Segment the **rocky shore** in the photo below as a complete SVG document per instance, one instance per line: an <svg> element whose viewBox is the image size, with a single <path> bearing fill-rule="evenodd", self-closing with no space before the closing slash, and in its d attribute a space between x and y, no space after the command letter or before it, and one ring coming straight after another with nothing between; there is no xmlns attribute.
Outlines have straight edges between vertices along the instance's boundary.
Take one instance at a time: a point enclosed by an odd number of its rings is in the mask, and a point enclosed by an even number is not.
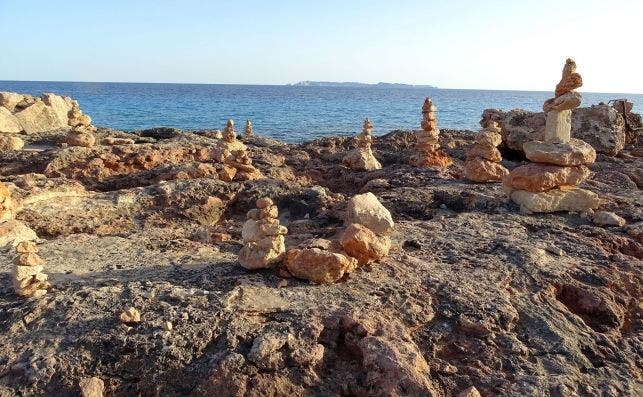
<svg viewBox="0 0 643 397"><path fill-rule="evenodd" d="M639 139L640 119L607 104L571 111L572 136L590 143L598 155L578 185L599 195L598 209L581 213L525 214L509 199L501 183L474 183L465 178L465 163L487 159L467 154L482 143L475 132L443 129L431 135L433 148L453 164L443 168L419 168L408 164L417 151L417 132L396 130L382 137L325 138L294 145L262 137L259 130L236 137L233 124L220 131L181 131L167 128L130 132L91 127L84 119L81 130L55 118L56 128L25 129L19 120L2 136L20 138L24 145L0 151L0 180L7 187L0 226L0 395L173 396L634 396L643 394L643 149ZM480 121L503 137L492 165L511 171L527 163L520 142L544 138L545 113L487 110ZM333 244L343 244L347 253L358 232L382 240L381 255L351 261L337 279L303 280L292 265L316 249L331 253ZM395 226L381 233L350 221L354 195L371 192L390 213ZM46 293L29 299L15 294L14 267L25 267L17 255L36 255L38 272L48 275ZM348 167L342 162L348 153L363 153L382 167ZM278 242L270 260L260 261L253 244L261 239ZM240 250L248 267L270 264L284 251L285 265L251 271L239 265ZM93 134L92 145L70 145L70 134ZM426 105L424 136L432 132L434 107ZM247 227L275 226L253 238ZM26 102L2 113L11 121ZM45 100L34 101L23 109L36 105L47 115ZM78 107L63 98L61 105L70 112Z"/></svg>

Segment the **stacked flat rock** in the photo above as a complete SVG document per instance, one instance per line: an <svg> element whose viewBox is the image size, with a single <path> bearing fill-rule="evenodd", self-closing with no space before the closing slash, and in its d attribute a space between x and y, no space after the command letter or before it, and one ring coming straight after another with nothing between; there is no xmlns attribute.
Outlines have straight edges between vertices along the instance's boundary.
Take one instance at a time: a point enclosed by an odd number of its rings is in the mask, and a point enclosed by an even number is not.
<svg viewBox="0 0 643 397"><path fill-rule="evenodd" d="M42 273L44 261L37 254L38 250L36 245L32 242L20 242L16 248L18 255L14 260L14 270L12 275L14 288L17 295L24 297L41 297L46 294L47 290L50 286L47 275Z"/></svg>
<svg viewBox="0 0 643 397"><path fill-rule="evenodd" d="M555 212L559 211L582 212L597 208L599 203L598 195L590 191L575 187L589 177L590 172L586 165L593 163L596 158L596 152L591 146L582 140L571 138L571 109L580 105L581 95L573 90L582 86L582 78L576 71L576 63L569 58L565 65L560 83L556 86L555 97L546 101L543 108L547 113L545 141L527 141L523 146L526 157L534 163L515 168L504 178L503 183L510 198L520 206L523 212Z"/></svg>
<svg viewBox="0 0 643 397"><path fill-rule="evenodd" d="M285 251L285 241L284 236L287 232L287 228L280 225L278 218L278 209L270 198L262 198L256 201L256 209L250 210L247 214L247 221L243 224L242 235L244 246L240 251L238 260L241 266L247 269L256 269L273 267L282 261Z"/></svg>
<svg viewBox="0 0 643 397"><path fill-rule="evenodd" d="M492 182L500 182L509 172L505 167L500 164L502 159L500 151L497 148L502 142L501 130L495 121L490 121L485 129L479 133L475 143L468 153L466 159L464 167L464 174L466 178L472 181L481 183Z"/></svg>
<svg viewBox="0 0 643 397"><path fill-rule="evenodd" d="M439 130L437 126L436 108L429 97L426 97L422 109L423 119L421 123L422 130L417 132L416 154L411 159L411 164L418 167L423 167L437 169L442 169L451 165L452 161L447 154L439 150Z"/></svg>
<svg viewBox="0 0 643 397"><path fill-rule="evenodd" d="M366 118L363 125L362 133L356 137L356 148L347 154L343 159L343 164L350 169L358 171L369 171L381 169L381 165L374 155L371 148L372 144L372 132L373 126L370 120Z"/></svg>
<svg viewBox="0 0 643 397"><path fill-rule="evenodd" d="M257 168L253 166L251 158L247 155L247 147L240 141L236 137L236 133L233 120L228 120L227 124L222 133L221 147L222 153L222 160L223 166L218 172L220 179L225 181L240 180L251 180L260 178L261 174Z"/></svg>
<svg viewBox="0 0 643 397"><path fill-rule="evenodd" d="M68 122L72 129L67 135L65 141L70 146L92 147L95 143L95 137L93 133L97 130L91 123L91 118L87 115L82 113L76 101L72 102L72 108L68 114Z"/></svg>
<svg viewBox="0 0 643 397"><path fill-rule="evenodd" d="M248 119L246 122L244 133L245 137L249 138L254 137L253 125L251 121L251 120Z"/></svg>

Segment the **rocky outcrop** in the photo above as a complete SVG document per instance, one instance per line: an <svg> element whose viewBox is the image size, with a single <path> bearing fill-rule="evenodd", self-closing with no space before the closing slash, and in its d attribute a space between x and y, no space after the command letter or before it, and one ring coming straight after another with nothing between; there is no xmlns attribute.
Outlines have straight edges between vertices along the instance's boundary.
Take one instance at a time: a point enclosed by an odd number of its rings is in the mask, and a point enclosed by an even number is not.
<svg viewBox="0 0 643 397"><path fill-rule="evenodd" d="M6 135L0 135L0 152L7 152L14 151L22 149L24 145L24 141L20 138L16 136Z"/></svg>
<svg viewBox="0 0 643 397"><path fill-rule="evenodd" d="M496 122L490 121L485 129L478 136L474 145L468 152L464 167L464 174L466 178L472 181L481 183L502 181L502 178L507 175L509 171L503 166L500 163L502 159L500 152L496 147L502 143L501 131Z"/></svg>
<svg viewBox="0 0 643 397"><path fill-rule="evenodd" d="M0 133L20 133L23 129L21 125L19 120L7 109L1 106L0 107Z"/></svg>
<svg viewBox="0 0 643 397"><path fill-rule="evenodd" d="M257 269L274 267L281 262L286 251L284 236L288 231L285 227L280 225L278 218L278 209L271 199L266 197L257 200L256 204L257 208L250 210L247 214L247 221L243 224L242 236L244 244L243 248L240 250L238 259L241 266L247 269Z"/></svg>

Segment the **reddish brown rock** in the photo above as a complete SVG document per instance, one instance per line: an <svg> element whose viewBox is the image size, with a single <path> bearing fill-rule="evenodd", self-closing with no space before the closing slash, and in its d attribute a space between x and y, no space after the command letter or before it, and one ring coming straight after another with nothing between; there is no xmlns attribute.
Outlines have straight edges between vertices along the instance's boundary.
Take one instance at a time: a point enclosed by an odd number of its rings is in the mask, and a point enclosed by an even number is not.
<svg viewBox="0 0 643 397"><path fill-rule="evenodd" d="M577 185L585 181L591 174L588 168L583 165L567 167L535 163L533 163L514 168L511 173L504 178L503 183L506 187L515 190L524 190L532 192L542 192L563 185Z"/></svg>
<svg viewBox="0 0 643 397"><path fill-rule="evenodd" d="M502 181L505 176L509 174L509 171L500 163L478 158L473 159L465 162L464 171L464 176L469 180L480 183L498 182Z"/></svg>
<svg viewBox="0 0 643 397"><path fill-rule="evenodd" d="M582 86L582 78L580 74L576 72L576 63L570 58L568 58L565 65L563 69L561 81L557 84L555 92L555 97L559 97L564 94L568 93Z"/></svg>
<svg viewBox="0 0 643 397"><path fill-rule="evenodd" d="M289 250L286 254L284 262L287 269L293 276L319 284L336 282L347 274L353 272L357 266L357 259L353 258L337 253L327 251L317 248L307 248L305 249L299 249Z"/></svg>
<svg viewBox="0 0 643 397"><path fill-rule="evenodd" d="M363 225L357 224L350 224L344 231L340 239L340 242L345 252L350 256L357 259L359 265L365 265L374 261L377 261L387 256L391 247L391 240L386 236L378 236L372 231Z"/></svg>

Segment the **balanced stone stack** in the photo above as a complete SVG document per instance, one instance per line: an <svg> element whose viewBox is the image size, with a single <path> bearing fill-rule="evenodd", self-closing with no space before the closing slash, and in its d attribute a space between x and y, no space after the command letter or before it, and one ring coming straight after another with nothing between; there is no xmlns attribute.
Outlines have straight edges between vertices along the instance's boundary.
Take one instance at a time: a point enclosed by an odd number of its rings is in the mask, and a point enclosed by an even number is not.
<svg viewBox="0 0 643 397"><path fill-rule="evenodd" d="M545 141L527 141L523 146L526 157L534 163L518 167L510 172L503 181L509 197L520 206L523 212L555 212L559 211L584 212L597 208L599 204L598 194L576 187L590 176L590 172L586 165L593 163L596 158L596 152L591 146L582 140L571 138L571 110L580 105L581 95L573 90L582 86L582 78L576 71L576 63L569 58L564 67L561 82L556 86L555 97L544 102L543 110L547 113L545 135Z"/></svg>
<svg viewBox="0 0 643 397"><path fill-rule="evenodd" d="M286 227L280 225L278 218L278 209L270 198L264 197L256 201L256 209L250 210L247 214L247 221L243 224L242 235L244 245L239 254L239 262L241 266L247 269L256 269L273 267L282 261L285 251L285 240L284 236L288 231Z"/></svg>
<svg viewBox="0 0 643 397"><path fill-rule="evenodd" d="M251 180L260 178L261 174L257 168L253 166L251 158L247 155L247 147L240 141L236 137L236 133L233 120L228 120L226 127L222 133L221 148L221 160L223 164L222 168L218 172L219 178L224 181L243 180Z"/></svg>
<svg viewBox="0 0 643 397"><path fill-rule="evenodd" d="M93 133L97 130L91 123L91 118L87 115L82 113L76 101L74 101L68 115L68 122L72 129L68 134L65 141L70 146L92 147L95 143L95 137Z"/></svg>
<svg viewBox="0 0 643 397"><path fill-rule="evenodd" d="M447 154L439 150L439 130L437 126L436 108L431 99L427 97L424 102L422 110L423 118L421 125L422 130L416 133L417 137L417 142L415 148L417 153L411 159L411 164L418 167L425 167L439 170L447 167L451 165L452 161Z"/></svg>
<svg viewBox="0 0 643 397"><path fill-rule="evenodd" d="M39 298L46 294L47 290L50 286L47 275L42 273L44 261L37 255L38 250L36 245L32 242L20 242L16 248L18 255L14 260L13 283L16 294L23 297L32 297Z"/></svg>
<svg viewBox="0 0 643 397"><path fill-rule="evenodd" d="M481 183L492 182L500 182L509 172L505 167L500 164L502 159L500 151L497 148L502 142L501 130L495 121L489 121L486 128L478 134L476 141L472 148L468 152L464 167L464 174L466 178L472 181Z"/></svg>
<svg viewBox="0 0 643 397"><path fill-rule="evenodd" d="M372 142L372 132L373 126L370 120L367 117L364 121L362 133L356 137L356 148L347 154L343 159L343 164L350 169L358 171L369 171L381 169L382 167L374 155L371 148Z"/></svg>
<svg viewBox="0 0 643 397"><path fill-rule="evenodd" d="M254 137L253 125L251 121L251 120L248 119L246 122L244 133L244 134L246 138L250 138Z"/></svg>

